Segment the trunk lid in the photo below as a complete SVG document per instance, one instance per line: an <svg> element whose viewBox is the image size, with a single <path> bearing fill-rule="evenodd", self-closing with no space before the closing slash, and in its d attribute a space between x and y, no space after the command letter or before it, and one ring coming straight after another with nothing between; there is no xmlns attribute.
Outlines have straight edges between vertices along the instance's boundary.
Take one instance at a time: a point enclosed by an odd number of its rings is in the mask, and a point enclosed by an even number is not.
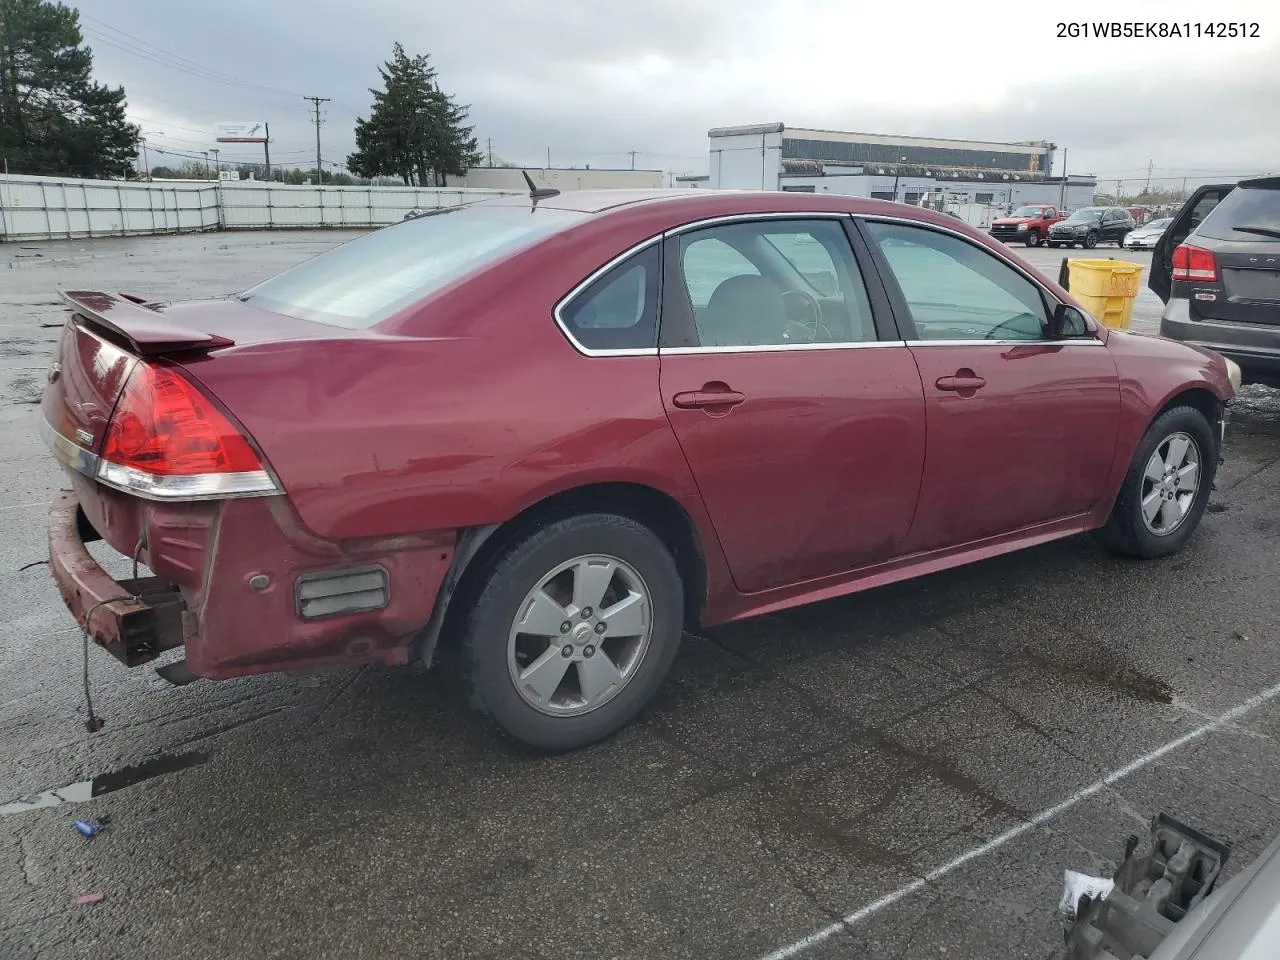
<svg viewBox="0 0 1280 960"><path fill-rule="evenodd" d="M190 301L175 304L149 303L135 296L94 291L70 291L62 293L71 311L60 338L56 360L49 370L41 408L46 422L61 439L93 454L100 453L105 429L131 371L140 360L194 359L215 351L269 341L331 337L335 331L318 324L260 310L235 300Z"/></svg>

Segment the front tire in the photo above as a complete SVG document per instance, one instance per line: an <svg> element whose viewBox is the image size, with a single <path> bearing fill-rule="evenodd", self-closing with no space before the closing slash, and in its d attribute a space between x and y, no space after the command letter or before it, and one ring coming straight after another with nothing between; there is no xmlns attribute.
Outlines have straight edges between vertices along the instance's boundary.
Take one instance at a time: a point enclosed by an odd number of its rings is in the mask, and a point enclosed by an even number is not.
<svg viewBox="0 0 1280 960"><path fill-rule="evenodd" d="M1097 247L1098 237L1095 232L1091 232L1084 237L1083 248L1090 249Z"/></svg>
<svg viewBox="0 0 1280 960"><path fill-rule="evenodd" d="M1040 242L1040 235L1038 231L1034 230L1030 230L1025 239L1025 245L1030 248L1039 246Z"/></svg>
<svg viewBox="0 0 1280 960"><path fill-rule="evenodd" d="M465 641L465 659L474 703L512 737L536 749L561 753L607 738L631 720L656 691L675 657L683 631L684 588L672 555L658 535L632 519L609 514L589 514L564 519L532 531L514 542L496 562L470 614Z"/></svg>
<svg viewBox="0 0 1280 960"><path fill-rule="evenodd" d="M1108 521L1098 533L1104 544L1117 553L1146 560L1178 552L1194 533L1204 513L1218 465L1219 447L1211 425L1201 411L1180 405L1165 412L1152 423L1139 444Z"/></svg>

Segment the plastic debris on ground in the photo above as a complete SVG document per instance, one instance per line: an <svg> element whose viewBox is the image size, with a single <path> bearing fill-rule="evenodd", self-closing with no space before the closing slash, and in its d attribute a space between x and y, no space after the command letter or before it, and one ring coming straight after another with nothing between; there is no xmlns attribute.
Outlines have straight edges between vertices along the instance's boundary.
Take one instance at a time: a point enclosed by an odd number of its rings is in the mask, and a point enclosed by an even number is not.
<svg viewBox="0 0 1280 960"><path fill-rule="evenodd" d="M1077 910L1082 898L1087 897L1090 901L1104 899L1110 894L1114 887L1114 880L1089 875L1066 869L1064 873L1064 891L1058 907L1059 917L1069 923L1077 920Z"/></svg>
<svg viewBox="0 0 1280 960"><path fill-rule="evenodd" d="M103 900L105 895L101 893L90 893L77 898L76 903L79 905L85 905L97 903Z"/></svg>

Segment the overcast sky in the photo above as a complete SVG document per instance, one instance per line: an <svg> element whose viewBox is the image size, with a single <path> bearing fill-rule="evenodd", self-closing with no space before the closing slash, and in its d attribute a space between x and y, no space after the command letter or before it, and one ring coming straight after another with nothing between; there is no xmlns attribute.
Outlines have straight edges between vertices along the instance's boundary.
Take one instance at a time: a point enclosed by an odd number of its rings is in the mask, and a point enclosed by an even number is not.
<svg viewBox="0 0 1280 960"><path fill-rule="evenodd" d="M378 65L389 57L393 41L432 57L444 89L469 105L482 150L490 137L495 157L529 166L556 165L629 166L635 149L637 166L684 173L706 171L709 127L771 121L841 130L1004 140L1048 139L1067 149L1067 170L1134 182L1144 179L1151 161L1154 183L1280 170L1280 5L1273 0L1221 0L1213 4L1175 0L972 1L966 4L903 4L818 0L475 0L447 3L418 0L230 0L188 5L166 0L83 0L78 4L99 81L125 85L132 118L143 125L150 143L193 154L211 148L215 121L264 119L271 124L273 163L313 164L314 136L304 95L328 96L321 133L324 160L342 162L353 147L353 119L367 114ZM1260 39L1059 39L1057 24L1068 12L1073 21L1207 22L1205 17L1260 23ZM260 159L260 148L223 145L222 158ZM176 57L185 71L155 62ZM151 156L152 164L182 158Z"/></svg>

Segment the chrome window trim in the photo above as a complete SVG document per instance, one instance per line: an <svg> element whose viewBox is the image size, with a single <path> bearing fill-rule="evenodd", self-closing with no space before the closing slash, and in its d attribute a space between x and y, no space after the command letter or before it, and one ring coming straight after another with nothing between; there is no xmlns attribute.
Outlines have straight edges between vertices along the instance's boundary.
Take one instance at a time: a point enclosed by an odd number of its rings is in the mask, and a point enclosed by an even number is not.
<svg viewBox="0 0 1280 960"><path fill-rule="evenodd" d="M878 340L825 343L801 343L797 344L721 346L665 347L659 349L662 355L685 355L739 353L794 352L829 350L841 350L894 347L902 348L910 345L904 340Z"/></svg>
<svg viewBox="0 0 1280 960"><path fill-rule="evenodd" d="M627 259L668 238L701 229L727 224L763 220L858 220L915 226L949 235L966 242L993 256L1039 289L1052 308L1065 303L1038 279L1004 253L974 242L973 238L948 226L908 217L833 211L776 211L720 215L676 226L633 245L595 270L556 303L553 314L557 327L577 352L588 357L628 357L733 353L783 352L901 346L914 347L959 346L1106 346L1094 330L1090 337L1053 340L884 340L839 343L705 347L673 347L598 349L586 347L571 332L562 315L562 310L596 280Z"/></svg>
<svg viewBox="0 0 1280 960"><path fill-rule="evenodd" d="M633 256L662 241L666 234L657 234L629 248L594 271L573 288L556 303L553 309L553 317L562 334L577 351L587 357L623 357L658 356L658 347L646 348L629 348L599 349L586 347L573 334L563 317L563 310L567 306L597 280L618 265ZM655 306L659 313L659 325L661 304Z"/></svg>
<svg viewBox="0 0 1280 960"><path fill-rule="evenodd" d="M696 230L719 225L747 221L787 219L796 220L831 219L840 220L847 220L853 217L852 213L831 211L811 212L789 211L787 212L772 212L720 215L671 228L664 233L664 237L677 235Z"/></svg>
<svg viewBox="0 0 1280 960"><path fill-rule="evenodd" d="M1098 339L1081 337L1052 340L975 339L951 339L909 340L905 342L908 347L983 346L992 346L1013 347L1017 346L1036 347L1054 346L1059 347L1071 346L1104 347L1104 343Z"/></svg>
<svg viewBox="0 0 1280 960"><path fill-rule="evenodd" d="M586 347L573 335L563 317L564 308L594 282L623 261L670 237L694 230L728 223L766 219L786 219L803 220L824 219L847 220L853 215L846 212L823 211L819 212L777 212L722 215L695 221L672 228L638 243L624 251L591 273L558 301L553 309L553 317L561 332L578 353L588 357L626 357L659 356L659 348L632 348L598 349ZM661 352L707 349L708 348L667 348ZM715 352L728 352L729 348L715 348ZM876 341L874 345L880 345L883 341Z"/></svg>

